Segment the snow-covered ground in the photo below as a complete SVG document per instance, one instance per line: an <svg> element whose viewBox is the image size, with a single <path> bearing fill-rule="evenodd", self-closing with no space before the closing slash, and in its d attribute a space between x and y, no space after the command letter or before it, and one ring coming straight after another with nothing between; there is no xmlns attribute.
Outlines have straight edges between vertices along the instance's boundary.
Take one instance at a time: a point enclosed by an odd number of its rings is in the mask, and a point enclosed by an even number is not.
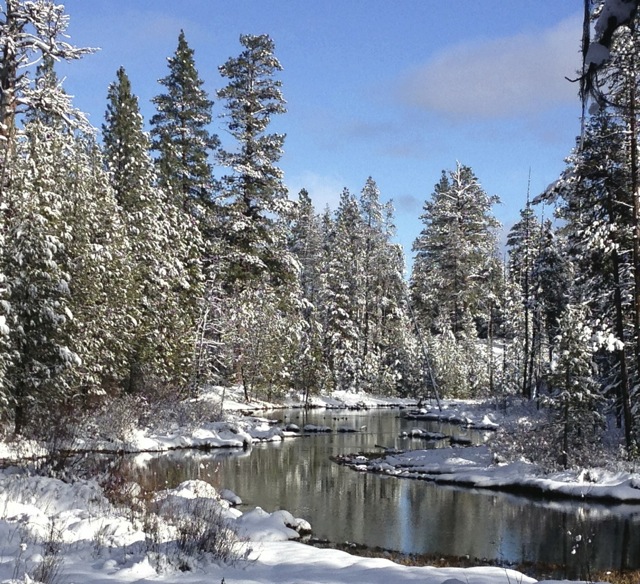
<svg viewBox="0 0 640 584"><path fill-rule="evenodd" d="M397 477L427 480L443 484L536 494L551 498L572 498L608 502L640 504L640 472L621 470L617 468L582 468L551 472L525 459L507 462L485 445L472 447L466 446L441 449L414 449L403 452L388 452L385 456L371 458L360 455L347 455L340 457L338 461L358 471L374 472ZM409 411L406 415L407 419L422 420L440 420L480 430L497 430L501 424L513 426L527 412L515 407L508 416L494 409L487 414L487 404L482 402L448 402L443 402L441 411L435 407ZM531 433L530 439L535 443L536 435Z"/></svg>
<svg viewBox="0 0 640 584"><path fill-rule="evenodd" d="M96 481L65 482L32 474L23 468L9 467L0 472L0 584L34 581L76 583L174 582L179 583L222 582L226 584L288 582L356 583L421 582L440 584L528 583L534 580L511 570L496 567L458 568L406 567L387 560L356 557L341 551L311 547L297 540L312 527L283 510L268 514L259 507L242 513L233 506L239 500L235 493L220 491L201 481L189 481L172 490L145 496L136 484L117 484L118 494L128 500L128 505L113 506ZM440 481L492 488L533 488L574 496L588 496L640 502L640 476L632 473L616 473L594 470L546 476L525 461L507 464L496 462L486 446L392 453L373 461L363 457L349 461L356 469L402 476L418 476ZM193 428L175 424L167 430L133 427L117 440L77 440L75 444L83 448L134 451L157 451L195 446L243 448L250 442L285 439L295 434L258 417L243 417L238 414L271 406L267 404L244 405L239 395L225 391L224 409L233 413L228 421L204 422ZM495 428L502 420L498 413L488 413L478 404L448 402L438 416L474 427ZM318 407L345 407L416 406L411 402L344 393L317 400ZM43 455L43 447L35 443L0 443L0 460ZM222 392L214 390L198 403L208 402L212 411L220 412ZM216 560L210 549L224 557L235 558L235 562ZM237 534L219 541L215 533ZM418 416L437 415L433 410L418 412ZM287 405L300 405L294 397Z"/></svg>
<svg viewBox="0 0 640 584"><path fill-rule="evenodd" d="M397 477L430 480L437 483L538 494L550 497L565 497L640 504L640 473L616 472L599 469L568 470L554 473L543 473L536 465L523 461L509 462L497 462L487 445L472 447L455 447L443 449L415 450L389 454L380 458L369 459L360 455L341 456L340 462L360 471L369 471Z"/></svg>
<svg viewBox="0 0 640 584"><path fill-rule="evenodd" d="M439 584L452 579L465 584L526 583L535 581L512 570L489 567L465 569L452 568L404 567L385 559L364 559L341 551L315 548L293 540L310 527L304 520L294 518L284 510L268 513L258 508L243 514L232 507L209 485L200 481L188 481L171 490L157 494L151 505L158 515L150 515L116 508L109 503L96 482L82 481L69 484L56 479L32 476L23 471L9 469L0 474L0 580L3 584L36 582L95 583L159 582L183 584L223 581L228 584L279 583L393 583L415 582ZM223 525L239 534L239 541L229 543L228 551L236 561L226 563L218 561L209 553L201 552L202 532L190 527L201 518L210 524ZM212 541L205 532L204 543ZM184 536L192 533L193 542ZM137 496L132 486L132 499Z"/></svg>

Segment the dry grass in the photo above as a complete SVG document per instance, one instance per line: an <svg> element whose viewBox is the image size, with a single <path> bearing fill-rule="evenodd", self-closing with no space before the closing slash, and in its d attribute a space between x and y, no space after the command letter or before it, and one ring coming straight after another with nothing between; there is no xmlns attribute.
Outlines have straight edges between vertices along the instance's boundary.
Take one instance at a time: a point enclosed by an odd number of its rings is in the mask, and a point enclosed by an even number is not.
<svg viewBox="0 0 640 584"><path fill-rule="evenodd" d="M618 571L598 572L594 574L594 581L599 582L608 582L612 584L640 584L640 570L632 570L621 572Z"/></svg>
<svg viewBox="0 0 640 584"><path fill-rule="evenodd" d="M424 554L405 554L395 551L377 547L369 547L361 544L347 543L337 544L312 539L309 543L316 547L338 549L360 557L375 558L384 558L405 566L429 566L442 568L449 567L469 568L479 566L496 566L516 570L539 580L551 579L556 580L567 579L566 568L560 565L550 565L530 562L509 564L484 558L474 558L467 556L458 556L428 553ZM594 572L586 582L608 582L612 584L640 584L640 570L630 570L625 572L613 571Z"/></svg>

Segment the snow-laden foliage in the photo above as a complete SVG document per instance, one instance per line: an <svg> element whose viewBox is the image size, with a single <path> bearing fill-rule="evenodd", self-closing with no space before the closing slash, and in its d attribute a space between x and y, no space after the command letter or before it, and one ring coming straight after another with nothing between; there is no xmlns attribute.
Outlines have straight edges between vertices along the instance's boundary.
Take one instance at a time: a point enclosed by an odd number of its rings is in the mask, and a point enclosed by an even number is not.
<svg viewBox="0 0 640 584"><path fill-rule="evenodd" d="M283 153L284 135L268 132L272 117L287 112L281 90L281 82L276 76L283 69L274 53L276 45L268 35L241 35L240 40L243 50L239 56L228 59L218 70L228 84L216 93L224 103L227 128L235 143L219 152L219 163L228 171L222 178L222 196L225 202L220 209L219 235L229 250L226 260L226 278L230 283L260 278L266 272L276 286L295 278L290 255L286 247L286 235L283 222L289 219L292 209L283 180L283 172L277 165Z"/></svg>
<svg viewBox="0 0 640 584"><path fill-rule="evenodd" d="M553 409L554 446L557 450L559 462L566 468L580 452L587 452L599 441L604 420L600 409L601 401L600 386L593 374L593 357L594 345L593 332L588 323L588 311L584 306L569 305L562 316L559 326L559 337L556 343L555 353L548 376L548 382L552 393L544 398L544 403Z"/></svg>
<svg viewBox="0 0 640 584"><path fill-rule="evenodd" d="M63 118L68 122L73 120L86 126L84 116L72 108L70 100L59 84L52 87L35 82L34 68L46 58L54 60L74 60L94 51L94 49L76 47L67 42L66 31L70 20L62 5L46 0L27 1L23 0L6 0L4 6L0 6L0 140L5 142L4 146L11 142L16 125L16 117L22 113L36 110L53 114Z"/></svg>
<svg viewBox="0 0 640 584"><path fill-rule="evenodd" d="M555 203L558 216L565 222L561 230L567 241L566 248L576 273L571 292L576 302L588 304L593 318L593 326L610 331L618 342L603 347L594 355L598 366L597 376L612 403L620 424L624 426L626 446L632 452L634 448L636 420L632 408L635 381L640 371L640 273L637 269L640 247L636 238L640 217L637 194L638 176L637 139L637 123L635 109L628 106L637 90L637 60L638 54L637 23L635 18L632 27L617 32L612 44L612 55L601 75L602 90L606 92L608 103L586 122L584 133L577 148L568 159L567 169L556 183L545 193L544 198Z"/></svg>
<svg viewBox="0 0 640 584"><path fill-rule="evenodd" d="M480 361L475 356L478 338L482 336L492 337L495 326L494 320L503 278L497 251L496 230L500 225L491 213L491 206L499 201L497 197L487 195L471 169L458 163L453 171L443 172L430 199L424 205L424 213L421 217L424 227L414 244L415 259L410 283L412 298L419 327L434 337L431 346L440 353L434 357L439 365L435 367L436 375L444 384L444 391L452 391L468 395L472 391L489 389L484 382L493 377L484 366L477 366ZM458 358L452 361L451 354L457 354ZM493 365L489 359L489 371Z"/></svg>
<svg viewBox="0 0 640 584"><path fill-rule="evenodd" d="M486 194L472 170L458 163L453 171L443 172L430 199L424 206L424 213L421 217L424 227L414 244L415 259L411 280L412 295L420 321L427 330L442 330L449 326L457 333L463 329L465 319L472 318L480 325L488 320L489 306L487 298L496 288L501 277L497 256L496 231L500 224L491 213L491 207L499 201L497 197Z"/></svg>
<svg viewBox="0 0 640 584"><path fill-rule="evenodd" d="M11 184L7 194L8 219L4 263L9 291L11 342L14 358L9 373L17 429L43 408L56 407L77 393L91 393L106 379L117 376L127 338L123 312L114 310L123 304L123 295L118 283L122 274L126 247L114 197L109 187L98 152L90 137L75 135L60 126L52 128L36 119L28 124L17 146Z"/></svg>
<svg viewBox="0 0 640 584"><path fill-rule="evenodd" d="M219 144L219 139L207 129L212 120L212 102L203 88L203 84L195 65L194 52L188 44L184 32L180 31L177 48L173 57L168 58L169 74L159 81L166 91L152 99L158 111L151 119L152 149L158 153L157 161L161 185L175 196L178 204L183 205L197 215L199 206L208 207L211 203L213 182L211 165L209 157Z"/></svg>
<svg viewBox="0 0 640 584"><path fill-rule="evenodd" d="M407 293L404 278L404 261L401 251L392 241L394 231L392 206L381 202L378 187L370 177L358 197L344 189L335 217L326 212L321 218L315 215L306 192L300 194L298 211L292 229L291 247L298 257L301 267L301 280L305 303L302 312L305 323L299 354L310 369L299 368L296 384L307 378L314 386L325 384L336 388L350 390L365 389L384 392L413 391L416 378L416 347L407 312Z"/></svg>
<svg viewBox="0 0 640 584"><path fill-rule="evenodd" d="M120 205L130 247L127 298L130 322L135 323L128 351L128 391L137 391L154 381L185 381L188 377L202 286L200 254L202 245L195 219L181 210L163 187L156 186L156 173L149 155L149 141L144 131L137 99L132 93L130 82L123 68L117 72L117 80L109 87L108 106L103 127L104 152L110 175L110 181Z"/></svg>

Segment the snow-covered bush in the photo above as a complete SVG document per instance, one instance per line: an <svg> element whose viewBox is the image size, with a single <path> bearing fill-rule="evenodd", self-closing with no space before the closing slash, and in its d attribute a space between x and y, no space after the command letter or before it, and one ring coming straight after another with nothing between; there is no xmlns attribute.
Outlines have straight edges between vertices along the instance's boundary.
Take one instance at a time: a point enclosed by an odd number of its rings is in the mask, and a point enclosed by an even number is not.
<svg viewBox="0 0 640 584"><path fill-rule="evenodd" d="M553 471L565 468L565 460L562 449L559 445L558 427L554 422L554 412L549 410L537 411L537 405L533 402L528 402L521 415L510 422L502 425L491 442L491 449L497 462L524 461L539 465L544 470ZM617 456L600 444L586 440L574 444L571 450L569 460L569 466L580 468L594 466L608 467Z"/></svg>
<svg viewBox="0 0 640 584"><path fill-rule="evenodd" d="M182 570L190 570L195 559L208 555L217 561L232 564L240 559L241 540L231 526L227 502L221 500L215 488L202 481L187 481L179 486L176 490L160 493L150 509L168 528L175 546L166 546L167 561Z"/></svg>

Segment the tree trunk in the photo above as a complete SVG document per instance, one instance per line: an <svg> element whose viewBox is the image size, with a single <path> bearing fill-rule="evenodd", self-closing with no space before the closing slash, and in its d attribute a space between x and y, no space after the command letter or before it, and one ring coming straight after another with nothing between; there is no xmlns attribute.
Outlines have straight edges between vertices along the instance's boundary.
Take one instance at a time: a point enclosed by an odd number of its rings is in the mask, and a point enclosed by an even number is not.
<svg viewBox="0 0 640 584"><path fill-rule="evenodd" d="M633 422L631 409L630 386L625 348L623 347L614 351L620 366L620 383L617 390L617 409L622 412L625 429L625 441L627 449L631 449L634 441ZM620 265L620 258L617 250L614 245L612 256L614 287L615 326L616 336L623 344L625 339L624 326L624 313L621 288ZM609 221L613 226L617 220L611 189L607 189L607 201Z"/></svg>

